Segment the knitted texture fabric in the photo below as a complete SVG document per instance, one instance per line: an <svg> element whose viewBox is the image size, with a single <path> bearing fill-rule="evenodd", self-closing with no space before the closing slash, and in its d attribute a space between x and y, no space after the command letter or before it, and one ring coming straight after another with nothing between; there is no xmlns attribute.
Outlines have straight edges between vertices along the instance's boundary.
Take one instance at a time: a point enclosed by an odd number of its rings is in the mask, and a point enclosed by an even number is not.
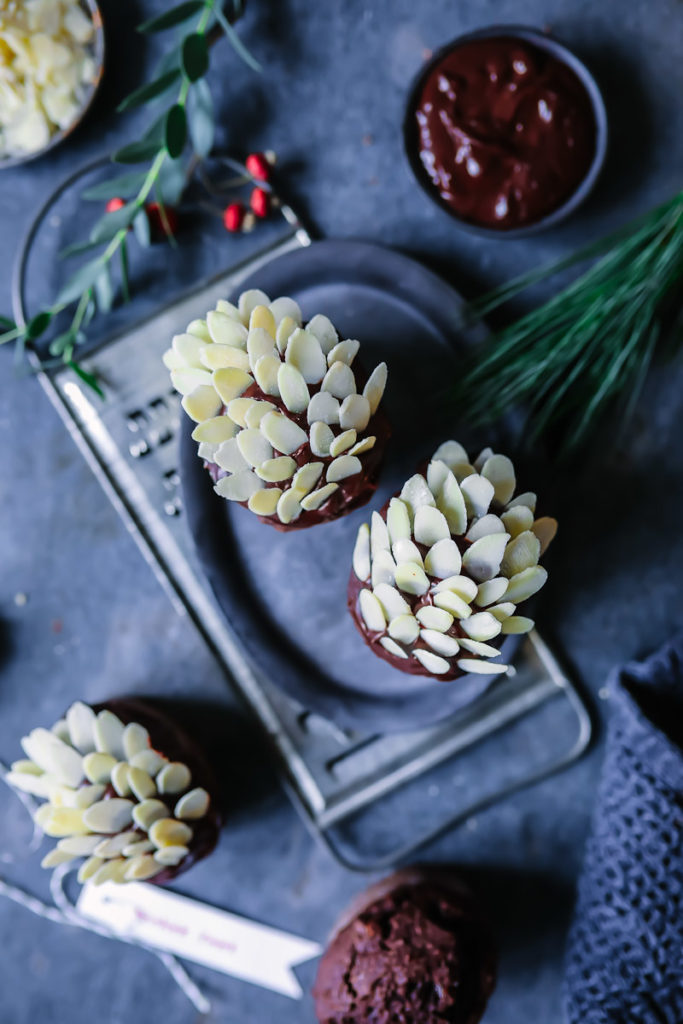
<svg viewBox="0 0 683 1024"><path fill-rule="evenodd" d="M608 728L605 762L569 940L564 992L567 1021L578 1024L683 1024L683 633L646 662L627 666L611 679L612 716Z"/></svg>

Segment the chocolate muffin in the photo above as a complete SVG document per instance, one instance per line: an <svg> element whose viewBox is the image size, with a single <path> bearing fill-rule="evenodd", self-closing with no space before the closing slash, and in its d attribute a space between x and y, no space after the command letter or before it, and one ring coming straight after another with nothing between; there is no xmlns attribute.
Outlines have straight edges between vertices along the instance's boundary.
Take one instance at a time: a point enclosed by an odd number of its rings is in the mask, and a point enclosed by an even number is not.
<svg viewBox="0 0 683 1024"><path fill-rule="evenodd" d="M496 956L492 937L471 895L448 875L404 871L371 888L338 927L320 963L313 992L319 1024L358 1024L371 1021L375 1024L478 1024L495 985Z"/></svg>
<svg viewBox="0 0 683 1024"><path fill-rule="evenodd" d="M185 334L177 335L163 358L186 412L197 424L192 434L218 495L243 505L263 521L281 530L300 529L338 518L367 502L374 492L384 450L391 429L379 406L387 380L387 365L381 362L368 377L355 361L360 347L358 340L340 339L329 318L319 313L304 325L298 304L288 297L271 300L260 289L242 292L236 305L221 300L205 319L192 321Z"/></svg>
<svg viewBox="0 0 683 1024"><path fill-rule="evenodd" d="M56 846L43 858L42 866L49 868L83 857L77 878L83 883L150 881L159 884L175 878L215 848L221 821L214 797L215 782L199 748L174 722L144 701L122 698L92 707L77 701L51 729L36 728L20 742L28 758L14 763L7 779L16 788L47 801L37 809L34 818L45 834L58 839Z"/></svg>
<svg viewBox="0 0 683 1024"><path fill-rule="evenodd" d="M526 633L534 627L533 619L517 614L517 605L534 595L546 582L547 571L537 563L557 531L557 521L548 517L535 518L536 495L530 492L515 495L516 479L512 461L486 447L472 465L463 447L453 440L444 442L434 454L424 474L414 474L398 494L358 530L348 591L348 607L361 634L374 653L401 671L451 680L468 673L504 674L510 667L497 661L500 643L506 636Z"/></svg>

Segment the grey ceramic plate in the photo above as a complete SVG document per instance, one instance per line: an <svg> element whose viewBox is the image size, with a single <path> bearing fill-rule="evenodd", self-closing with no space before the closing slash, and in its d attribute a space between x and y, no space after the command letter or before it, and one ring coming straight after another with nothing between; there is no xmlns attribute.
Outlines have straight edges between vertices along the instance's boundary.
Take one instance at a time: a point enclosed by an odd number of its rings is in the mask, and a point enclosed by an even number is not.
<svg viewBox="0 0 683 1024"><path fill-rule="evenodd" d="M387 730L410 729L442 719L474 699L490 685L490 678L470 676L448 683L401 673L373 655L363 642L346 609L347 585L356 530L447 436L477 447L453 414L443 387L459 373L459 352L466 340L461 326L462 300L451 287L414 260L367 242L324 241L276 259L242 284L242 288L260 287L272 297L289 294L301 304L305 319L317 312L327 313L344 336L362 340L360 359L369 369L385 358L390 372L384 405L394 428L378 491L369 505L335 522L285 534L260 523L249 511L216 496L196 451L189 420L184 425L181 444L181 470L187 518L202 565L222 609L256 666L273 682L304 705L344 725Z"/></svg>

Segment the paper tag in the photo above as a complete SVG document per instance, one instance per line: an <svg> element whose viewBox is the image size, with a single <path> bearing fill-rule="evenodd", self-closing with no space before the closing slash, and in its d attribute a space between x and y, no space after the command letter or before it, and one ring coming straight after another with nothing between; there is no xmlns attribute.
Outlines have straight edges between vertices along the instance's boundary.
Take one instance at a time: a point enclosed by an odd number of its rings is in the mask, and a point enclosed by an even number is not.
<svg viewBox="0 0 683 1024"><path fill-rule="evenodd" d="M291 968L320 954L323 948L318 944L245 919L154 886L139 883L84 885L76 909L84 916L104 924L116 934L196 962L295 999L303 997L303 991Z"/></svg>

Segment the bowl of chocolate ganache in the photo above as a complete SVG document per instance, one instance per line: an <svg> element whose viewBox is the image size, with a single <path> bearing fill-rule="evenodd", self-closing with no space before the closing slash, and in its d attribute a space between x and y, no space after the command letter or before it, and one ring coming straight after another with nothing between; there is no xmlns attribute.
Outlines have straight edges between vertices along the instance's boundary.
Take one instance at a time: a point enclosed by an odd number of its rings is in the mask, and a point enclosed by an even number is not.
<svg viewBox="0 0 683 1024"><path fill-rule="evenodd" d="M588 197L603 167L607 146L607 118L601 91L588 69L569 49L545 33L521 26L499 25L462 35L437 52L419 72L409 91L404 124L404 147L413 173L425 193L467 230L493 237L519 237L548 228L568 216Z"/></svg>

